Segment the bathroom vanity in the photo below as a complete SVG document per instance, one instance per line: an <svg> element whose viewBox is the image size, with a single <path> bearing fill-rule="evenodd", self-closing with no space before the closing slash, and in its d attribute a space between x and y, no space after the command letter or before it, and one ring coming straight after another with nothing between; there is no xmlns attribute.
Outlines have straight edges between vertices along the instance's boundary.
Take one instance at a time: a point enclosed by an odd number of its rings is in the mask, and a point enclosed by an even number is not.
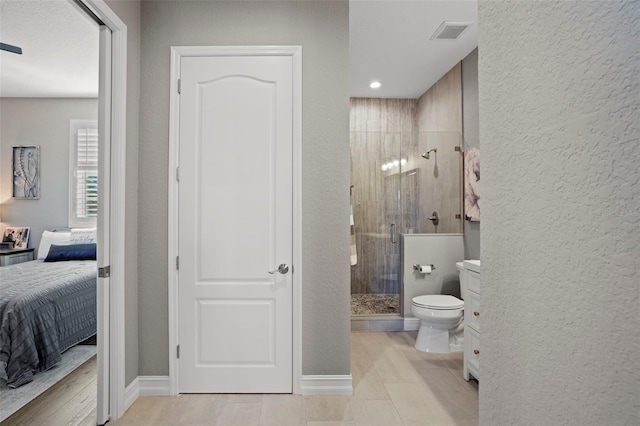
<svg viewBox="0 0 640 426"><path fill-rule="evenodd" d="M463 284L465 288L464 331L464 351L463 374L464 379L468 381L471 375L479 381L480 361L480 316L481 312L480 305L480 260L465 260L463 263L465 278Z"/></svg>

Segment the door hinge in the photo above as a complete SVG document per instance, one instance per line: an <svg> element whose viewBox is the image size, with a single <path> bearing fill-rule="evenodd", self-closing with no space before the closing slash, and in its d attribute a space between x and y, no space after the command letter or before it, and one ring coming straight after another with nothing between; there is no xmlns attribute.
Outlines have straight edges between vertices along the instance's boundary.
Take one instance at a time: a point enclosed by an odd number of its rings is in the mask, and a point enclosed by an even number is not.
<svg viewBox="0 0 640 426"><path fill-rule="evenodd" d="M110 276L110 265L106 265L108 266L98 268L98 277L101 278L109 278Z"/></svg>
<svg viewBox="0 0 640 426"><path fill-rule="evenodd" d="M179 256L176 256L176 269L179 270Z"/></svg>
<svg viewBox="0 0 640 426"><path fill-rule="evenodd" d="M178 181L179 183L180 179L179 167L176 167L176 181Z"/></svg>
<svg viewBox="0 0 640 426"><path fill-rule="evenodd" d="M177 84L177 90L180 95L181 93L181 79L178 79Z"/></svg>
<svg viewBox="0 0 640 426"><path fill-rule="evenodd" d="M180 345L177 345L176 352L177 359L178 358L180 358Z"/></svg>

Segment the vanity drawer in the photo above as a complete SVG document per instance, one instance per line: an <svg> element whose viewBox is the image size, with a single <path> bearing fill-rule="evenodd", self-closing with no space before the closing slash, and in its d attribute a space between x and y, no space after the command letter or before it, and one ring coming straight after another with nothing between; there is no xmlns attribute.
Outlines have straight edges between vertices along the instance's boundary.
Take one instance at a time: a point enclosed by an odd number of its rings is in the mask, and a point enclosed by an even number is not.
<svg viewBox="0 0 640 426"><path fill-rule="evenodd" d="M479 294L480 292L480 274L476 272L468 270L467 271L467 284L468 290Z"/></svg>
<svg viewBox="0 0 640 426"><path fill-rule="evenodd" d="M476 293L472 292L468 292L467 297L468 301L465 301L465 320L468 324L472 328L479 332L480 330L479 324L480 316L480 296Z"/></svg>
<svg viewBox="0 0 640 426"><path fill-rule="evenodd" d="M468 328L469 336L465 336L465 339L469 338L470 340L469 358L468 361L469 365L479 372L480 362L480 337L479 333L472 329Z"/></svg>

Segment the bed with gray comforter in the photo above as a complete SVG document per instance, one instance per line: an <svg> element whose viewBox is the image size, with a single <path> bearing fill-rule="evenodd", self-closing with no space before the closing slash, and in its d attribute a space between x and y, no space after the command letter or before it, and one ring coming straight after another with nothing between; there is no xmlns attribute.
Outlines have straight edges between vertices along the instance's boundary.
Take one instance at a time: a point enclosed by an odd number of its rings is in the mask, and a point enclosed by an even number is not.
<svg viewBox="0 0 640 426"><path fill-rule="evenodd" d="M34 372L47 370L61 361L61 355L65 350L90 337L96 333L96 293L97 267L95 261L44 262L39 260L19 264L0 267L0 380L6 381L9 387L15 388L32 381Z"/></svg>

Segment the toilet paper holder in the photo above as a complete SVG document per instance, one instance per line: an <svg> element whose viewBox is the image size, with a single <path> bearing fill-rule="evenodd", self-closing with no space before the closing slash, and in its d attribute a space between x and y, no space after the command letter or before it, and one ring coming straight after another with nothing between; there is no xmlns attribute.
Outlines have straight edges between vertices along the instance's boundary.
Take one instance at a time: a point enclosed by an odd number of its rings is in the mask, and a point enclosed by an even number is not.
<svg viewBox="0 0 640 426"><path fill-rule="evenodd" d="M420 271L420 269L422 265L418 264L414 264L413 266L413 270L416 271ZM432 271L436 269L434 265L433 264L429 264L424 266L430 266Z"/></svg>

